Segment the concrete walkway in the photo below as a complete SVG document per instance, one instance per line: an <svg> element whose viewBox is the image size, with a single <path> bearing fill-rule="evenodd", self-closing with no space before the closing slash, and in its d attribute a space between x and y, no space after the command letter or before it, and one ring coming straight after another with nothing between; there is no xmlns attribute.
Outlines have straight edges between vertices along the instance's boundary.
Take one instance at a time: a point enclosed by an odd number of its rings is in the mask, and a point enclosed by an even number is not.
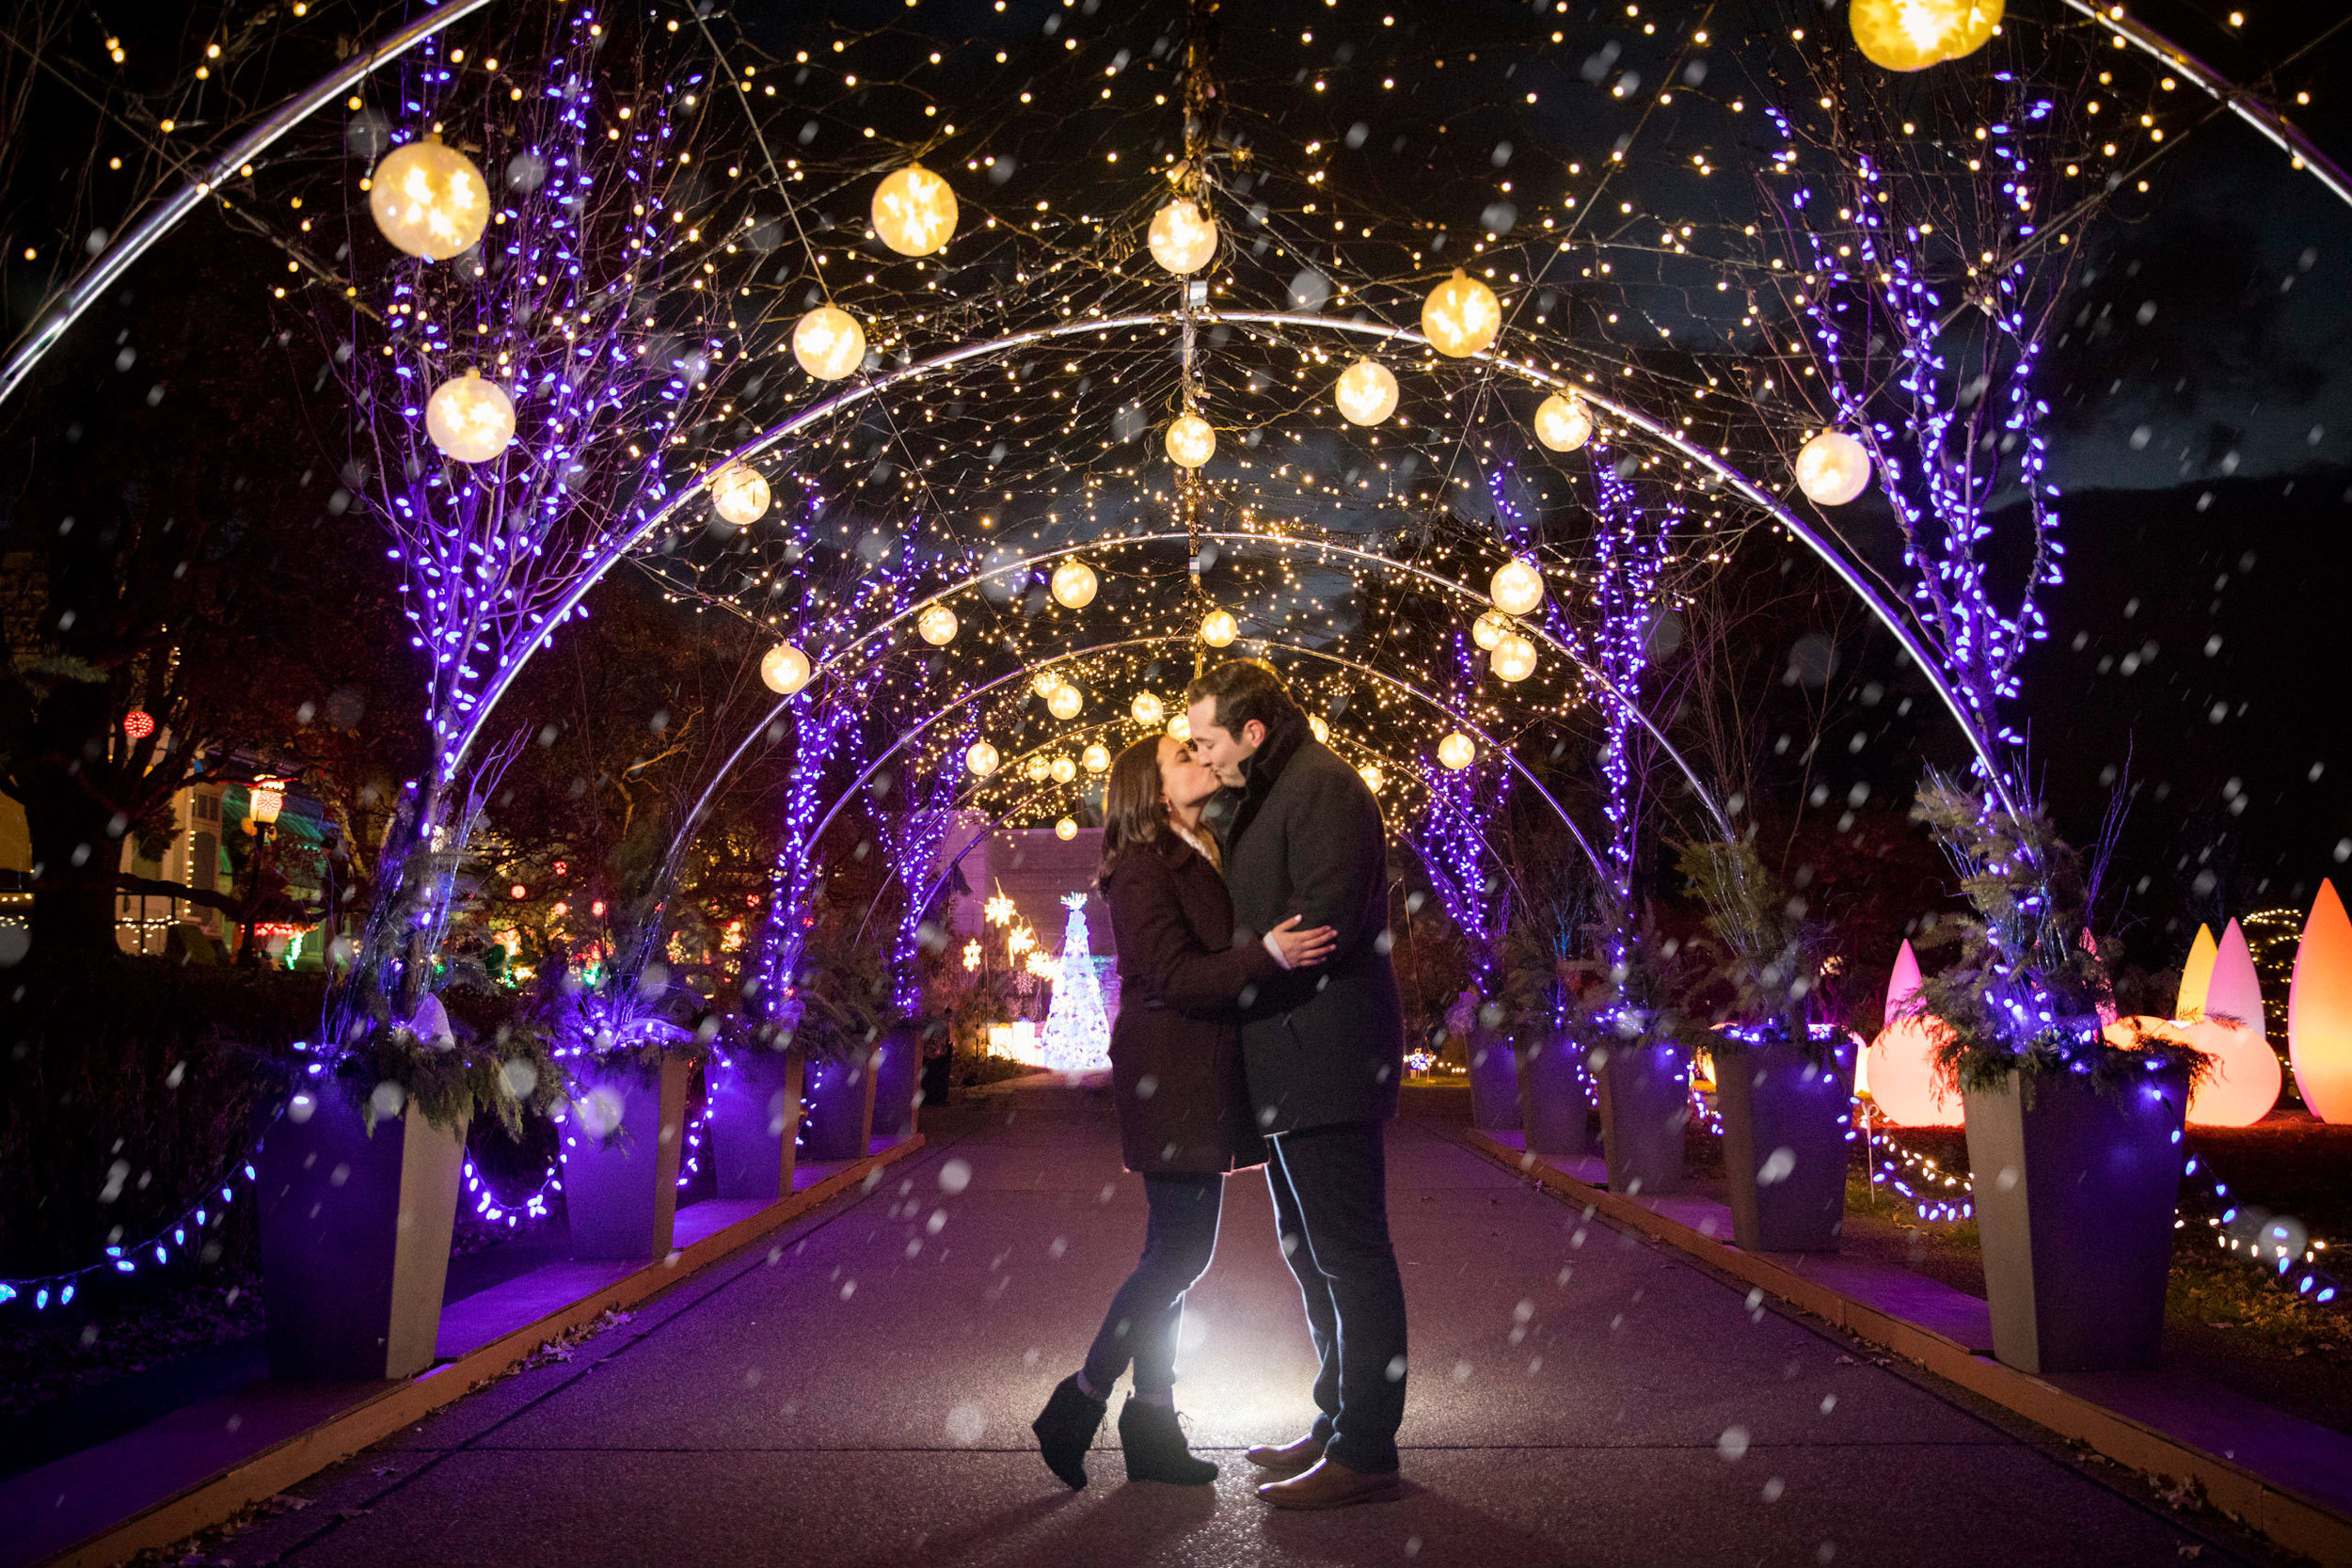
<svg viewBox="0 0 2352 1568"><path fill-rule="evenodd" d="M304 1502L214 1549L242 1564L1025 1563L2204 1563L2237 1560L2238 1541L2144 1503L1815 1329L1757 1307L1719 1278L1522 1185L1427 1122L1401 1121L1391 1135L1391 1212L1413 1318L1404 1501L1329 1514L1279 1514L1255 1500L1241 1447L1305 1430L1312 1357L1260 1177L1230 1183L1219 1260L1192 1300L1180 1396L1199 1449L1227 1467L1213 1489L1127 1485L1108 1425L1086 1493L1061 1489L1029 1448L1028 1419L1082 1351L1141 1239L1141 1183L1120 1173L1105 1103L1078 1091L1047 1087L956 1109L923 1154L781 1237L695 1277L562 1360L505 1379L303 1488Z"/></svg>

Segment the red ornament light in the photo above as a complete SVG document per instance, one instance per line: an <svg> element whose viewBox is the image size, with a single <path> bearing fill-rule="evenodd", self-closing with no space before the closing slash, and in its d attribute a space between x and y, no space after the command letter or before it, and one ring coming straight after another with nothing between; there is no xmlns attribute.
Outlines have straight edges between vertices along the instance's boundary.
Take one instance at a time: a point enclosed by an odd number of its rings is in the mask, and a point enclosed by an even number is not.
<svg viewBox="0 0 2352 1568"><path fill-rule="evenodd" d="M516 883L510 886L510 897L517 902L526 899L528 895L527 888L522 884Z"/></svg>
<svg viewBox="0 0 2352 1568"><path fill-rule="evenodd" d="M122 721L124 733L131 741L135 742L154 733L156 726L153 717L144 710L135 709L126 713Z"/></svg>

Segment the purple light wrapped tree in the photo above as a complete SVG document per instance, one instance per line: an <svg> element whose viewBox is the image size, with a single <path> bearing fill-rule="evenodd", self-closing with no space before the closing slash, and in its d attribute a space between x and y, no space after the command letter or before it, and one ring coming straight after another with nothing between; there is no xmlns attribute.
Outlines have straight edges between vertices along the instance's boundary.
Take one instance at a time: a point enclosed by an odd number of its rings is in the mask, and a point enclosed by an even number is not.
<svg viewBox="0 0 2352 1568"><path fill-rule="evenodd" d="M328 325L356 420L344 486L385 534L388 554L403 566L405 609L422 654L434 764L403 799L388 863L343 1000L343 1026L411 1010L446 920L455 870L501 766L523 736L476 752L490 705L524 657L552 638L628 528L664 494L664 455L683 438L723 356L709 295L687 285L701 234L681 222L694 197L684 135L672 116L697 78L668 83L588 8L545 13L538 36L514 39L502 92L483 92L483 70L458 67L437 39L421 46L403 70L397 125L365 111L352 122L351 147L366 156L421 140L436 126L455 144L478 143L491 206L479 241L447 261L362 262L351 317ZM512 441L500 445L497 413L467 435L491 448L478 462L452 432L436 389L477 376L512 402ZM385 254L375 234L354 232L350 248L363 259Z"/></svg>

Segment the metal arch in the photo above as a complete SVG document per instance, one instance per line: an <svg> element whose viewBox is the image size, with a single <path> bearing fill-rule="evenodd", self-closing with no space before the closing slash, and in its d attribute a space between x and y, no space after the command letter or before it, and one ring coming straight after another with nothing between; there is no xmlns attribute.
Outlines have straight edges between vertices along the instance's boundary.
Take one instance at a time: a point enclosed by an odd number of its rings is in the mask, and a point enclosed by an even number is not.
<svg viewBox="0 0 2352 1568"><path fill-rule="evenodd" d="M200 175L140 218L69 286L57 311L29 329L0 369L0 403L6 403L45 354L117 277L188 214L203 198L328 101L384 63L487 4L491 0L446 0L278 107ZM2185 49L2111 6L2104 10L2090 0L2062 0L2065 5L2121 40L2181 73L2281 150L2342 200L2352 206L2352 178L2294 124Z"/></svg>
<svg viewBox="0 0 2352 1568"><path fill-rule="evenodd" d="M395 31L371 50L358 54L309 88L285 102L209 165L199 176L145 213L68 286L58 306L22 336L0 371L0 403L4 403L29 375L41 357L130 266L192 212L200 201L313 113L385 62L394 59L460 19L489 5L492 0L448 0Z"/></svg>
<svg viewBox="0 0 2352 1568"><path fill-rule="evenodd" d="M2068 8L2083 15L2121 40L2176 71L2289 155L2294 166L2306 170L2346 205L2352 205L2352 178L2292 122L2195 55L2141 23L2125 15L2120 6L2100 7L2088 0L2062 0Z"/></svg>
<svg viewBox="0 0 2352 1568"><path fill-rule="evenodd" d="M939 721L1007 684L1029 678L1036 671L1069 659L1118 649L1156 645L1172 640L1167 635L1117 640L1067 650L1043 660L1041 666L1008 672L956 696L911 726L870 762L834 801L808 835L807 843L817 845L841 809L858 795L882 766ZM1517 756L1516 752L1441 700L1399 678L1343 657L1306 648L1286 648L1290 652L1356 671L1447 715L1494 754L1502 757L1555 812L1598 876L1607 878L1603 863L1565 806ZM696 830L717 781L679 827L676 844L682 844ZM734 765L733 757L718 777L723 778ZM754 737L767 726L765 721L752 732Z"/></svg>
<svg viewBox="0 0 2352 1568"><path fill-rule="evenodd" d="M1491 606L1491 597L1417 564L1343 544L1299 539L1287 535L1205 531L1106 536L1086 543L1062 546L978 572L954 582L867 628L827 658L825 667L832 667L930 608L1000 575L1028 572L1050 562L1116 546L1206 540L1241 545L1270 545L1301 551L1321 550L1401 572L1463 598ZM1601 673L1536 622L1519 623L1568 661L1633 718L1676 765L1708 806L1726 839L1738 836L1728 819L1691 766L1650 718ZM777 719L787 697L771 708L766 723Z"/></svg>
<svg viewBox="0 0 2352 1568"><path fill-rule="evenodd" d="M1200 313L1170 311L1073 320L954 349L930 359L907 365L827 398L754 436L645 515L637 527L612 542L535 625L517 660L501 667L480 694L444 766L455 770L524 662L546 641L606 572L680 510L705 493L710 478L732 463L750 462L829 416L913 380L1029 344L1089 333L1170 326L1204 320L1259 325L1326 329L1429 347L1426 336L1407 328L1323 316L1260 311ZM1547 388L1568 389L1713 474L1813 550L1865 604L1920 669L1977 756L1992 787L2013 816L2018 808L1993 748L1910 625L1826 540L1725 459L1636 409L1527 361L1487 352L1468 357L1487 362Z"/></svg>

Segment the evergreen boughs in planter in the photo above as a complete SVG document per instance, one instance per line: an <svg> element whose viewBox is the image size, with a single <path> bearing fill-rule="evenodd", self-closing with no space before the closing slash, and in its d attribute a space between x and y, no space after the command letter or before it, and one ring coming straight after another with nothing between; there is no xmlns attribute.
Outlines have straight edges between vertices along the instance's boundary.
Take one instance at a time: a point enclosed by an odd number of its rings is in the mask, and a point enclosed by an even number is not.
<svg viewBox="0 0 2352 1568"><path fill-rule="evenodd" d="M439 994L427 993L411 1019L362 1018L331 1059L327 1072L363 1109L368 1123L412 1107L436 1128L459 1130L485 1111L496 1116L510 1136L519 1136L525 1112L542 1114L563 1098L567 1085L564 1071L551 1053L549 1036L541 1022L486 993L460 999L461 1006L491 1015L478 1023L452 1014Z"/></svg>
<svg viewBox="0 0 2352 1568"><path fill-rule="evenodd" d="M2012 1071L2021 1073L2028 1094L2035 1080L2068 1073L2103 1093L2116 1093L2153 1071L2180 1068L2194 1085L2212 1071L2212 1056L2176 1038L2138 1034L2134 1048L2118 1047L2104 1033L2101 1015L2115 1011L2109 958L2089 933L2100 865L2085 868L2081 856L2059 837L2037 804L2013 816L1990 794L1931 773L1914 809L1962 875L1962 889L1974 912L1941 919L1920 940L1921 947L1957 947L1955 959L1923 981L1906 1011L1938 1020L1946 1028L1936 1051L1937 1069L1965 1090L2000 1090Z"/></svg>
<svg viewBox="0 0 2352 1568"><path fill-rule="evenodd" d="M1717 1021L1766 1029L1798 1046L1818 1062L1822 1056L1806 1023L1833 1010L1827 989L1829 950L1825 927L1809 920L1748 842L1690 843L1679 847L1678 867L1707 911L1707 927L1717 961L1697 978L1718 995Z"/></svg>

